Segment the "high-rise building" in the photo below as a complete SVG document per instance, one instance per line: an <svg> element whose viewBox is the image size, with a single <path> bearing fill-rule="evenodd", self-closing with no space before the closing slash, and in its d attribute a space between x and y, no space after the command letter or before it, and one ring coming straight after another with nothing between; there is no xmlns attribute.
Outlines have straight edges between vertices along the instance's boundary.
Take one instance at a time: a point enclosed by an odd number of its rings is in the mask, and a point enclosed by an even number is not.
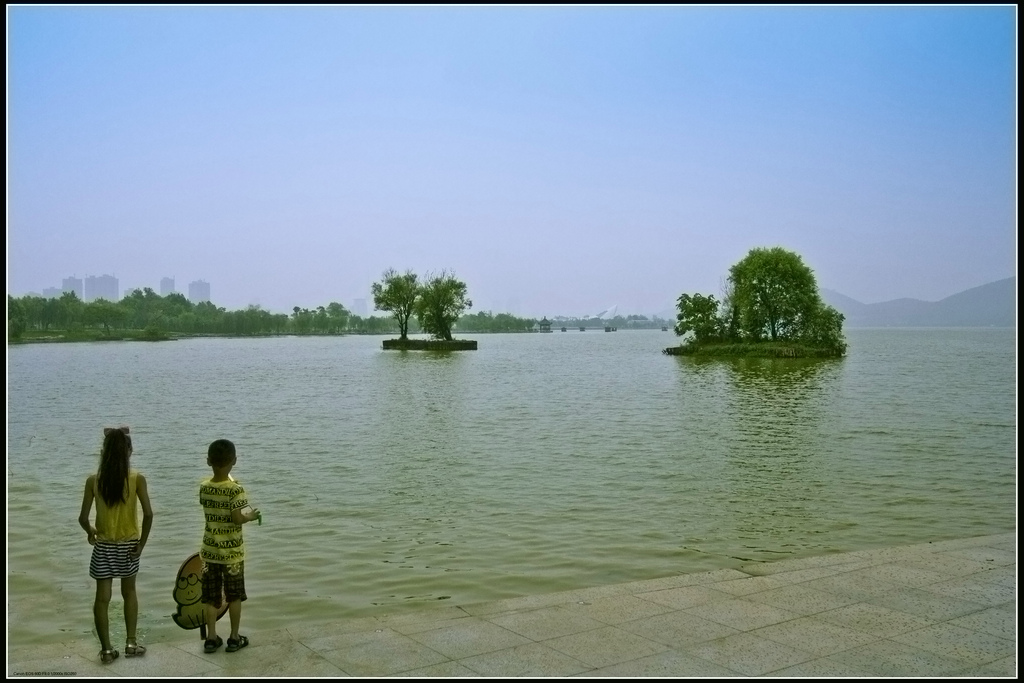
<svg viewBox="0 0 1024 683"><path fill-rule="evenodd" d="M83 301L91 301L101 298L112 302L116 302L120 300L119 289L119 283L116 277L109 275L97 276L86 276L84 282Z"/></svg>
<svg viewBox="0 0 1024 683"><path fill-rule="evenodd" d="M188 298L192 303L209 302L210 300L210 284L202 280L198 280L190 283L188 289L189 293Z"/></svg>
<svg viewBox="0 0 1024 683"><path fill-rule="evenodd" d="M63 293L63 289L50 287L51 288L44 288L42 291L42 298L47 299L59 299Z"/></svg>
<svg viewBox="0 0 1024 683"><path fill-rule="evenodd" d="M161 296L166 296L175 292L175 282L174 278L170 277L163 277L160 282L160 292Z"/></svg>
<svg viewBox="0 0 1024 683"><path fill-rule="evenodd" d="M84 300L83 279L72 276L62 280L62 292L74 292L79 300Z"/></svg>
<svg viewBox="0 0 1024 683"><path fill-rule="evenodd" d="M352 312L356 315L362 317L366 317L367 313L367 303L366 299L362 298L354 299Z"/></svg>

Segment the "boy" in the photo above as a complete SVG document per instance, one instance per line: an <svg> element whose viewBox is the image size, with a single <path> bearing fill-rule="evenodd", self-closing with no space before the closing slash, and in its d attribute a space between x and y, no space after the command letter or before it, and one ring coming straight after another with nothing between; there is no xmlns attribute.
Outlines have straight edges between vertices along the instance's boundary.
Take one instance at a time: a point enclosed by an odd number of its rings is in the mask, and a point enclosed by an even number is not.
<svg viewBox="0 0 1024 683"><path fill-rule="evenodd" d="M237 460L234 443L220 438L209 445L207 462L214 475L200 484L200 500L205 516L205 527L200 555L203 561L202 584L202 601L205 605L207 636L203 650L209 654L219 649L223 642L216 632L218 611L221 607L222 592L228 603L231 631L227 643L226 652L234 652L248 645L248 638L239 634L241 603L247 599L244 586L244 550L241 524L259 519L260 511L250 508L243 487L229 475Z"/></svg>

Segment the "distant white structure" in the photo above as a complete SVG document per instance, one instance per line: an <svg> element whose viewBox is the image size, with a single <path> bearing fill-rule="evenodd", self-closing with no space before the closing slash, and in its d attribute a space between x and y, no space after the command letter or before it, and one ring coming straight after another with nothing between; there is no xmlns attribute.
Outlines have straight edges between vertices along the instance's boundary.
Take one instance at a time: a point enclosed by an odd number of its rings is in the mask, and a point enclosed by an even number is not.
<svg viewBox="0 0 1024 683"><path fill-rule="evenodd" d="M173 277L163 277L160 282L160 292L161 296L166 296L175 292L175 281Z"/></svg>
<svg viewBox="0 0 1024 683"><path fill-rule="evenodd" d="M583 316L584 319L595 318L604 320L607 319L611 319L615 317L617 313L617 305L614 305L609 308L594 315L587 316Z"/></svg>
<svg viewBox="0 0 1024 683"><path fill-rule="evenodd" d="M202 280L198 280L190 283L188 289L188 298L190 302L196 304L210 301L210 284Z"/></svg>
<svg viewBox="0 0 1024 683"><path fill-rule="evenodd" d="M353 305L352 312L357 315L361 317L366 317L367 313L367 302L365 298L358 298L353 301Z"/></svg>
<svg viewBox="0 0 1024 683"><path fill-rule="evenodd" d="M62 292L74 292L79 300L84 300L83 280L74 276L71 276L62 280Z"/></svg>
<svg viewBox="0 0 1024 683"><path fill-rule="evenodd" d="M42 292L42 298L47 299L56 298L60 298L63 293L63 289L50 287L51 288L44 288Z"/></svg>
<svg viewBox="0 0 1024 683"><path fill-rule="evenodd" d="M119 282L116 277L109 275L97 276L86 276L84 280L83 295L83 301L92 301L101 298L113 302L119 301L120 297Z"/></svg>

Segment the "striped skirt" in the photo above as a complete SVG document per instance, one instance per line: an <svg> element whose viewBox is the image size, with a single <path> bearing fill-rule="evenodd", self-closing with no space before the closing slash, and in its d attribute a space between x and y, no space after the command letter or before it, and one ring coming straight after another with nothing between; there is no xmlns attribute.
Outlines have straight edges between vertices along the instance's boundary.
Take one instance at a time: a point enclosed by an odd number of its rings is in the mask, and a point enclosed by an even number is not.
<svg viewBox="0 0 1024 683"><path fill-rule="evenodd" d="M117 578L125 578L133 576L139 571L140 562L138 557L133 557L129 554L136 546L138 542L133 541L114 543L97 541L94 546L90 563L90 576L97 580Z"/></svg>

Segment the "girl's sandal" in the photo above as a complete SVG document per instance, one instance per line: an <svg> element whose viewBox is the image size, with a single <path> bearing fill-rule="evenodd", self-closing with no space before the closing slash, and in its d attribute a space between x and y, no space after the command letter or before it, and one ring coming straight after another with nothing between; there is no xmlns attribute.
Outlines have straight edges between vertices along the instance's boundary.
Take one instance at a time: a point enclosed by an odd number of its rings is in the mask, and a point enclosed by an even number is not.
<svg viewBox="0 0 1024 683"><path fill-rule="evenodd" d="M108 650L102 650L99 652L99 656L103 664L110 664L119 657L119 651L112 649Z"/></svg>
<svg viewBox="0 0 1024 683"><path fill-rule="evenodd" d="M125 649L125 653L124 653L126 657L132 657L143 656L146 652L146 647L136 644L132 644L126 643Z"/></svg>

